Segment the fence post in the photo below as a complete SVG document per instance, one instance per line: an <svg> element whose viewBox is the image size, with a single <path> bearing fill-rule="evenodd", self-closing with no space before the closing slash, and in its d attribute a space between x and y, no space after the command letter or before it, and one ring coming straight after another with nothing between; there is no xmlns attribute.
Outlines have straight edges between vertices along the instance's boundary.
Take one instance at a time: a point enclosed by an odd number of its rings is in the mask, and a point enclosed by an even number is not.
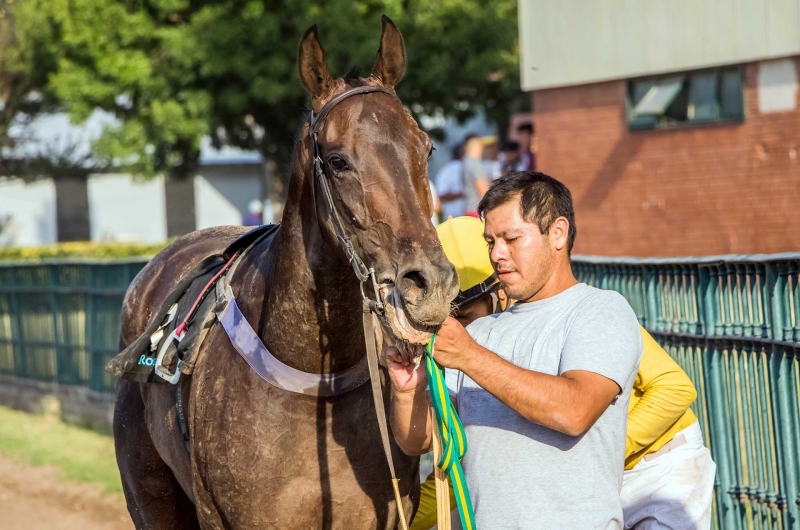
<svg viewBox="0 0 800 530"><path fill-rule="evenodd" d="M729 422L734 411L725 406L729 403L724 379L725 369L722 362L720 349L715 341L708 340L706 349L708 364L706 372L709 377L708 385L710 390L709 410L713 456L717 465L717 475L719 483L717 499L721 528L735 530L739 528L736 509L731 494L731 490L734 484L733 469L733 445L731 439L732 428Z"/></svg>

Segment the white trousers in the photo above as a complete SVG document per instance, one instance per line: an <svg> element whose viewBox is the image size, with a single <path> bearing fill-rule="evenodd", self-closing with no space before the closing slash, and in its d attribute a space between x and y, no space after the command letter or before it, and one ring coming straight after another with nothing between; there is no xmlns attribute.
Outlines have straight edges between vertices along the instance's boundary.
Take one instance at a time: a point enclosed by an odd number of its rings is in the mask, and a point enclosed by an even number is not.
<svg viewBox="0 0 800 530"><path fill-rule="evenodd" d="M687 443L649 461L640 460L633 469L624 472L621 496L625 528L639 530L705 530L710 529L713 488L716 467L709 450L705 447L698 422L677 433L684 435Z"/></svg>

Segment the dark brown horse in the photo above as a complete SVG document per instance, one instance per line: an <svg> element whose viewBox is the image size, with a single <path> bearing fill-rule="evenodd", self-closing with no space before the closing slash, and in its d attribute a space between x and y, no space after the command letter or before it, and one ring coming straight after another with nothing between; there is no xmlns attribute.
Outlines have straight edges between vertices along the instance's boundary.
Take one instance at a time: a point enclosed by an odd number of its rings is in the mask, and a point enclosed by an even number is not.
<svg viewBox="0 0 800 530"><path fill-rule="evenodd" d="M368 383L338 397L320 398L287 392L260 379L234 349L221 326L215 325L206 339L192 376L181 379L191 441L191 454L184 447L177 420L173 385L120 382L114 421L117 457L129 510L137 528L389 529L397 525L397 513ZM391 92L407 69L403 38L392 22L384 18L380 49L369 78L332 79L314 26L302 38L297 56L301 81L312 97L312 109L318 113L328 100L357 86L380 86L391 90L354 95L335 105L321 126L318 141L334 204L348 236L368 267L374 268L379 286L390 304L381 324L389 340L405 340L418 344L428 341L432 327L444 321L458 288L454 270L446 259L432 226L427 171L431 142ZM338 242L330 212L320 199L320 186L313 176L313 144L306 124L297 141L287 202L279 231L253 248L236 270L231 284L242 312L268 348L285 364L308 373L333 373L352 367L365 356L360 285ZM244 230L236 227L220 227L188 234L157 255L134 280L123 306L121 344L124 348L142 333L176 283L204 257L221 251ZM406 514L410 517L418 494L418 461L392 447Z"/></svg>

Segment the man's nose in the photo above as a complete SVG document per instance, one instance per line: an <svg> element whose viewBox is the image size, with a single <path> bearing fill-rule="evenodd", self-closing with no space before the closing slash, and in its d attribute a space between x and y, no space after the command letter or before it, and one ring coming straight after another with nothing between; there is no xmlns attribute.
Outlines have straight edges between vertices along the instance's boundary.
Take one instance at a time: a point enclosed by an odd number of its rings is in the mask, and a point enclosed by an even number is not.
<svg viewBox="0 0 800 530"><path fill-rule="evenodd" d="M490 261L494 264L508 257L507 253L507 249L505 244L496 242L493 246L490 252Z"/></svg>

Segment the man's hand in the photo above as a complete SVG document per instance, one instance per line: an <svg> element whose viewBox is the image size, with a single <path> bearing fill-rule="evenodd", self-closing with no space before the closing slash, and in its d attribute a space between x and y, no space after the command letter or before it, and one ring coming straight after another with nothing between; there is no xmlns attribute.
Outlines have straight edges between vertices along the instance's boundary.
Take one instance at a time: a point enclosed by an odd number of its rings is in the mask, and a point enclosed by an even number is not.
<svg viewBox="0 0 800 530"><path fill-rule="evenodd" d="M407 355L403 355L396 346L389 346L386 351L387 366L391 380L395 388L396 392L413 392L417 390L424 391L427 384L426 372L424 362L420 363L419 367L416 367L413 361Z"/></svg>
<svg viewBox="0 0 800 530"><path fill-rule="evenodd" d="M454 318L448 317L438 331L434 344L434 357L435 361L445 367L463 370L463 361L474 351L476 347L480 348L461 324Z"/></svg>

